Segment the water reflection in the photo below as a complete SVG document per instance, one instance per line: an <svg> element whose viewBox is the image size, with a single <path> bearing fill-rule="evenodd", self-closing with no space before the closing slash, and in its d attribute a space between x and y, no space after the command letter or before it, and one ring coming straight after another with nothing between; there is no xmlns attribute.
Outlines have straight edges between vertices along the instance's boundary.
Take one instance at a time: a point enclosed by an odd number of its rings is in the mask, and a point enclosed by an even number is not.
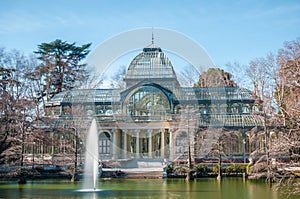
<svg viewBox="0 0 300 199"><path fill-rule="evenodd" d="M221 181L219 181L214 178L203 178L187 182L183 179L129 179L100 180L97 188L101 188L101 191L97 192L77 192L81 187L81 183L74 184L67 181L58 180L56 181L33 181L23 185L20 185L16 182L0 182L0 198L65 198L69 199L76 198L99 198L103 197L110 198L161 198L165 199L169 198L173 199L180 198L202 198L207 199L211 198L218 199L236 199L241 198L254 199L283 199L285 197L274 191L264 182L244 180L241 178L225 178ZM298 197L290 197L292 199L294 199Z"/></svg>
<svg viewBox="0 0 300 199"><path fill-rule="evenodd" d="M262 180L260 181L247 181L247 185L249 196L249 198L255 198L256 196L260 196L258 197L264 199L268 198L277 199L282 199L280 198L278 196L278 192L274 191L270 185L266 183ZM268 190L267 192L264 190ZM286 197L281 198L283 199L284 198Z"/></svg>
<svg viewBox="0 0 300 199"><path fill-rule="evenodd" d="M218 180L216 181L218 186L217 185L218 189L218 195L220 199L222 196L222 180Z"/></svg>

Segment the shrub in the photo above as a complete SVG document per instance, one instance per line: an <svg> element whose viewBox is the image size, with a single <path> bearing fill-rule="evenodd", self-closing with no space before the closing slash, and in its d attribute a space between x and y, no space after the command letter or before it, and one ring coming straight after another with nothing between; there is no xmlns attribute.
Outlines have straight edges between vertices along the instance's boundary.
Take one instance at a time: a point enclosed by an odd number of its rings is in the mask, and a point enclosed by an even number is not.
<svg viewBox="0 0 300 199"><path fill-rule="evenodd" d="M214 165L213 167L212 165L212 172L217 174L219 170L219 166L218 165Z"/></svg>
<svg viewBox="0 0 300 199"><path fill-rule="evenodd" d="M267 172L267 167L266 163L257 163L250 168L250 173L262 173Z"/></svg>
<svg viewBox="0 0 300 199"><path fill-rule="evenodd" d="M202 164L198 164L194 166L194 168L196 172L197 175L200 175L207 174L208 170L208 167L206 165Z"/></svg>
<svg viewBox="0 0 300 199"><path fill-rule="evenodd" d="M174 171L174 166L175 165L171 164L167 166L166 170L167 174L173 173Z"/></svg>
<svg viewBox="0 0 300 199"><path fill-rule="evenodd" d="M245 173L246 171L247 165L239 164L231 164L233 165L228 165L225 169L225 173L231 174L234 173Z"/></svg>

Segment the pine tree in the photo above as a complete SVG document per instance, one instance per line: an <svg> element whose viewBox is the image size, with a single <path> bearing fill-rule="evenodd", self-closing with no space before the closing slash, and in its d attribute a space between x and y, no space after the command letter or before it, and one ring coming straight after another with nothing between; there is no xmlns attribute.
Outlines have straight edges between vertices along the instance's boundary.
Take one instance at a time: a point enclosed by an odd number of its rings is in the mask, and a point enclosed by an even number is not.
<svg viewBox="0 0 300 199"><path fill-rule="evenodd" d="M43 43L38 45L38 49L35 53L39 56L38 59L41 60L41 63L36 69L43 83L43 88L40 94L41 98L46 96L46 100L50 99L58 93L67 90L80 86L80 83L84 81L88 77L86 69L86 64L80 62L88 55L89 51L88 49L91 45L91 43L80 46L76 46L75 43L68 43L64 41L58 39L54 41L49 43Z"/></svg>

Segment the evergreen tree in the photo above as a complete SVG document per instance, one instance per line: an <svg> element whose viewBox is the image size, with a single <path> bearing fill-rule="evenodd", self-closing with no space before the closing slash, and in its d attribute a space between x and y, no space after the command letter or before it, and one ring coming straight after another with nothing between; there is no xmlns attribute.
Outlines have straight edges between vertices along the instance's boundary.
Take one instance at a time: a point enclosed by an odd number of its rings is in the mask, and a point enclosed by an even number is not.
<svg viewBox="0 0 300 199"><path fill-rule="evenodd" d="M43 43L38 45L38 49L35 53L38 55L38 59L42 61L40 65L36 69L38 73L43 84L43 88L39 94L41 99L46 96L46 100L51 99L55 95L60 92L71 89L80 85L84 81L88 78L86 68L86 64L80 62L88 55L89 51L88 49L91 45L91 43L80 46L76 46L75 43L68 43L64 41L58 39L49 43Z"/></svg>

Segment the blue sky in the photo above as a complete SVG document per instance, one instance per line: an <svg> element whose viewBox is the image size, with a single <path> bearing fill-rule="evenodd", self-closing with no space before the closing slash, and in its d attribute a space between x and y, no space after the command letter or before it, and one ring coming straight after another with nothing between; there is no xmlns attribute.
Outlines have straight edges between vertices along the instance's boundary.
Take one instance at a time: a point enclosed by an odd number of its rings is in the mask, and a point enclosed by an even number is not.
<svg viewBox="0 0 300 199"><path fill-rule="evenodd" d="M253 58L264 56L270 51L274 52L283 46L283 42L293 40L300 36L300 0L282 0L208 1L196 0L198 1L168 0L163 1L155 0L142 1L138 0L110 0L105 1L99 0L53 0L49 1L35 0L2 0L0 4L0 46L8 50L17 49L27 54L36 50L38 44L59 39L79 44L92 43L92 48L121 32L144 27L157 27L175 30L188 36L204 47L217 66L223 66L227 63L236 61L242 64L246 64Z"/></svg>

